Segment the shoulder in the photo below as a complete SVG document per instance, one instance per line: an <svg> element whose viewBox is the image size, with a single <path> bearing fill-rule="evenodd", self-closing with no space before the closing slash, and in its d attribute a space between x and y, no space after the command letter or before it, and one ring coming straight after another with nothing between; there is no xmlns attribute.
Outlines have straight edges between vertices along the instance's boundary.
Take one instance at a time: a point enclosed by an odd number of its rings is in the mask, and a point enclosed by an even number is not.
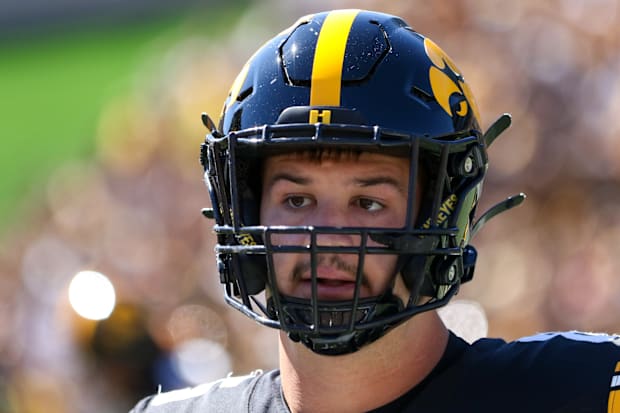
<svg viewBox="0 0 620 413"><path fill-rule="evenodd" d="M565 406L573 411L591 411L576 409L581 406L605 406L620 388L620 336L569 331L570 332L549 332L521 338L511 342L493 339L482 339L472 344L466 354L466 367L478 368L480 381L495 386L500 394L517 393L533 395L548 407Z"/></svg>
<svg viewBox="0 0 620 413"><path fill-rule="evenodd" d="M514 340L518 343L544 343L569 344L579 346L593 346L600 349L597 345L614 345L609 348L620 348L620 335L576 331L547 332L524 337Z"/></svg>
<svg viewBox="0 0 620 413"><path fill-rule="evenodd" d="M492 368L509 368L513 371L526 373L532 375L554 375L563 380L570 380L569 376L560 376L561 372L578 369L579 376L590 375L595 377L602 375L609 379L609 372L614 373L620 358L620 336L569 331L570 332L555 332L543 333L521 338L511 342L495 339L482 339L475 342L471 345L467 354L471 362L479 362Z"/></svg>
<svg viewBox="0 0 620 413"><path fill-rule="evenodd" d="M594 368L603 367L594 362L614 362L604 367L614 369L616 361L620 361L620 336L604 334L573 331L565 332L548 332L520 338L514 341L495 346L498 356L504 355L509 360L515 358L521 361L529 361L535 364L546 364L562 362L562 364L583 363ZM473 344L474 349L478 346L485 348L484 339Z"/></svg>
<svg viewBox="0 0 620 413"><path fill-rule="evenodd" d="M254 411L259 412L278 412L276 406L280 397L279 371L275 370L267 373L256 371L248 375L240 376L230 376L219 380L194 387L155 394L140 401L130 413L192 413L205 411L232 412Z"/></svg>

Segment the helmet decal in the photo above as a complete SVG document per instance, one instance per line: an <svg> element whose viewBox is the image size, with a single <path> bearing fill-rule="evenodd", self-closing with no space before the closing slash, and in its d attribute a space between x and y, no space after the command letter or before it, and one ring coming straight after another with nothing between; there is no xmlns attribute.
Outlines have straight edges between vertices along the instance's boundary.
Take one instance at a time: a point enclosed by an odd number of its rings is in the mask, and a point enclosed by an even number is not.
<svg viewBox="0 0 620 413"><path fill-rule="evenodd" d="M246 62L232 84L223 107L221 116L223 115L227 109L229 107L238 99L241 92L241 88L245 82L250 70L253 61L257 55L260 51L268 42L266 42L261 48L257 49L254 53ZM282 35L288 31L292 30L292 28L288 28L279 34ZM299 20L302 21L303 17ZM307 17L312 17L310 16L304 16Z"/></svg>
<svg viewBox="0 0 620 413"><path fill-rule="evenodd" d="M438 45L428 38L424 38L424 49L432 64L429 70L429 79L433 93L437 101L446 113L452 117L456 116L463 117L467 116L471 110L476 118L479 119L478 109L473 98L470 88L464 81L463 77L452 60ZM458 107L454 112L450 102L450 98L455 92L464 98L458 102Z"/></svg>
<svg viewBox="0 0 620 413"><path fill-rule="evenodd" d="M434 224L441 226L445 223L456 209L458 201L458 196L455 194L451 194L441 205L438 213L434 220L432 217L428 217L424 222L421 227L424 229L429 229Z"/></svg>
<svg viewBox="0 0 620 413"><path fill-rule="evenodd" d="M250 66L250 62L253 60L250 58L243 67L233 83L229 92L229 95L227 105L229 105L236 100L239 94L241 88L248 74Z"/></svg>
<svg viewBox="0 0 620 413"><path fill-rule="evenodd" d="M308 123L315 123L320 122L326 124L331 123L331 115L332 111L328 109L313 109L309 111L309 116Z"/></svg>
<svg viewBox="0 0 620 413"><path fill-rule="evenodd" d="M313 62L311 82L310 101L310 106L340 106L342 71L345 54L345 50L349 33L354 20L360 10L336 10L328 14L320 30Z"/></svg>

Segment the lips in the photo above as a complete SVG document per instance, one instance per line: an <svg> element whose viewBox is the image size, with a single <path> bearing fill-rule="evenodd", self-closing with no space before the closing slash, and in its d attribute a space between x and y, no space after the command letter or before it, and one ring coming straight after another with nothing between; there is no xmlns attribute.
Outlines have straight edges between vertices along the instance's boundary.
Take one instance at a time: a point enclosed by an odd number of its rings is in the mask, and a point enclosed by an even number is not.
<svg viewBox="0 0 620 413"><path fill-rule="evenodd" d="M343 300L352 299L354 295L356 284L355 275L335 268L330 266L319 266L317 269L317 289L318 299L330 301L335 300ZM297 296L304 298L312 298L312 279L310 273L304 273L296 289ZM365 293L363 284L361 294Z"/></svg>

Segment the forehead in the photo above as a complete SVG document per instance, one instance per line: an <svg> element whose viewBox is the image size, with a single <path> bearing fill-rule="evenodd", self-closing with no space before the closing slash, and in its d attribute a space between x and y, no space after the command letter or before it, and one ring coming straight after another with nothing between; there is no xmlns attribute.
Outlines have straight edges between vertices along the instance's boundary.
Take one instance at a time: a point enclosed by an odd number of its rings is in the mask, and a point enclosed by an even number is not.
<svg viewBox="0 0 620 413"><path fill-rule="evenodd" d="M272 170L301 164L322 166L326 165L335 166L340 165L347 166L390 167L387 169L401 170L408 169L410 164L409 158L380 154L380 153L356 151L348 151L328 149L320 149L318 150L294 152L270 156L265 159L263 165L264 172L268 172Z"/></svg>

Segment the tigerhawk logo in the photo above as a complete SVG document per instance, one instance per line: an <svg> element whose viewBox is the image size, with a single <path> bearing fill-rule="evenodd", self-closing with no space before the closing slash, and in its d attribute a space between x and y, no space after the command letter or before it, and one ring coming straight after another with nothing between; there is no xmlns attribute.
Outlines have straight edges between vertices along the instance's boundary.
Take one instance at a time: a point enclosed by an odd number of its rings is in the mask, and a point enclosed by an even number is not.
<svg viewBox="0 0 620 413"><path fill-rule="evenodd" d="M429 80L433 94L438 103L447 114L451 117L457 116L464 117L468 115L470 111L479 120L478 110L469 87L465 82L463 77L450 57L436 44L431 40L425 37L424 42L425 51L432 63L429 72ZM450 103L450 99L454 93L463 96L458 101L458 107L454 108Z"/></svg>

